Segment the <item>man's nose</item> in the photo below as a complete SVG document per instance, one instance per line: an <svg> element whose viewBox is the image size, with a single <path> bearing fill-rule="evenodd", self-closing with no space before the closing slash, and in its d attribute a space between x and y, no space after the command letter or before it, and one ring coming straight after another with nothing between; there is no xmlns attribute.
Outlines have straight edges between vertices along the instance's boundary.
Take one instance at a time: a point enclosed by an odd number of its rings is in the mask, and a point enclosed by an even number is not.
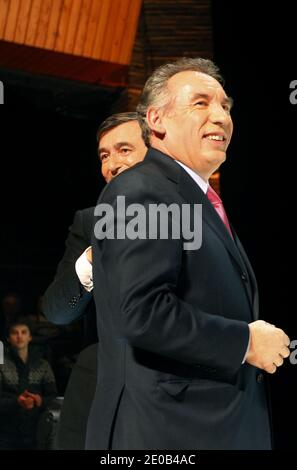
<svg viewBox="0 0 297 470"><path fill-rule="evenodd" d="M116 176L122 165L117 156L110 156L109 163L108 161L108 166L110 173L114 176Z"/></svg>
<svg viewBox="0 0 297 470"><path fill-rule="evenodd" d="M213 123L218 124L226 124L230 123L231 119L230 113L219 104L213 104L210 110L210 118Z"/></svg>

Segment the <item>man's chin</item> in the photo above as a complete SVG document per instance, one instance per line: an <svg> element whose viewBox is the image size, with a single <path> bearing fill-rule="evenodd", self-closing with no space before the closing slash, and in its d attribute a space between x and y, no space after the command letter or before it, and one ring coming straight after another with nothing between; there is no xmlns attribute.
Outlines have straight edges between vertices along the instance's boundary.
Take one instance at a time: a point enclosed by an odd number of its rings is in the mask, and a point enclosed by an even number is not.
<svg viewBox="0 0 297 470"><path fill-rule="evenodd" d="M222 151L218 152L218 151L216 152L211 154L208 159L209 165L213 168L215 172L221 165L223 163L226 161L226 152Z"/></svg>
<svg viewBox="0 0 297 470"><path fill-rule="evenodd" d="M14 349L19 350L24 349L22 348L26 347L26 344L24 343L18 343L12 347L14 347Z"/></svg>

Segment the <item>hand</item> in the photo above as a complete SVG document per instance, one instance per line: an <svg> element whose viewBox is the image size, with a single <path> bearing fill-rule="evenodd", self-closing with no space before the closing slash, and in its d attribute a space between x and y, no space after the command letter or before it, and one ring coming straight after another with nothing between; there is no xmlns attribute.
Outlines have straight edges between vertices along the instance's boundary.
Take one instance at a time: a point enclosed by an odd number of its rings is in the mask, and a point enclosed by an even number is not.
<svg viewBox="0 0 297 470"><path fill-rule="evenodd" d="M27 397L23 395L25 394L21 394L18 398L17 400L19 405L23 408L27 410L31 410L34 406L34 401L31 397Z"/></svg>
<svg viewBox="0 0 297 470"><path fill-rule="evenodd" d="M35 406L40 407L42 406L42 398L39 394L35 394L31 393L26 390L25 393L24 391L26 397L32 400L35 405Z"/></svg>
<svg viewBox="0 0 297 470"><path fill-rule="evenodd" d="M92 264L92 247L89 247L86 251L86 256L89 262Z"/></svg>
<svg viewBox="0 0 297 470"><path fill-rule="evenodd" d="M250 334L250 345L246 360L250 364L264 370L269 373L273 373L278 369L276 368L283 364L284 359L290 355L289 344L290 346L290 340L284 331L262 320L258 320L249 324Z"/></svg>

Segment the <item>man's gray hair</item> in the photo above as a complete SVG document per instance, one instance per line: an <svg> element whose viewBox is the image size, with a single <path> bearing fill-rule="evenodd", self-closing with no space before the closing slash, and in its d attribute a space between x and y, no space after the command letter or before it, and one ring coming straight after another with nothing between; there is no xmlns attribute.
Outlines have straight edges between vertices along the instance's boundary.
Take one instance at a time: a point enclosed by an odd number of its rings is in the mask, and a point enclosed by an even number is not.
<svg viewBox="0 0 297 470"><path fill-rule="evenodd" d="M142 131L142 136L145 143L149 148L150 144L150 137L151 131L147 123L146 116L147 110L151 105L155 106L159 109L167 105L170 100L170 95L168 91L167 84L168 80L177 73L184 71L194 71L206 74L214 78L224 86L224 80L220 73L219 69L211 60L202 58L189 58L183 57L174 62L164 64L156 69L149 78L146 83L142 92L139 103L137 107L137 111L139 115L139 121Z"/></svg>

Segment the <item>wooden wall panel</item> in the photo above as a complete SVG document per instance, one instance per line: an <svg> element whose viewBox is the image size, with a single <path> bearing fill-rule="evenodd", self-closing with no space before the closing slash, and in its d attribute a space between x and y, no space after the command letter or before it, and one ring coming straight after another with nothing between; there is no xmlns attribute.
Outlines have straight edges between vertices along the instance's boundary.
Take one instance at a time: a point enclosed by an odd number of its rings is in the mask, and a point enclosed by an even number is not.
<svg viewBox="0 0 297 470"><path fill-rule="evenodd" d="M9 1L7 0L0 0L0 40L3 39L4 39L6 23L7 23L7 19L9 11Z"/></svg>
<svg viewBox="0 0 297 470"><path fill-rule="evenodd" d="M122 40L121 55L123 62L124 63L130 63L132 55L133 47L134 41L135 43L135 39L136 38L131 35L129 36L125 36L123 42ZM133 24L137 24L138 22L139 15L139 11L137 7L137 0L134 0L134 2L131 1L129 9L129 21ZM140 4L139 7L140 9Z"/></svg>
<svg viewBox="0 0 297 470"><path fill-rule="evenodd" d="M107 23L105 22L105 18L109 16L110 6L111 8L111 3L107 2L102 2L102 5L99 18L98 19L98 25L95 38L94 45L92 53L92 57L96 58L100 58L103 54L103 44L106 32L107 32Z"/></svg>
<svg viewBox="0 0 297 470"><path fill-rule="evenodd" d="M141 5L141 0L0 0L0 39L10 42L30 46L43 48L59 52L127 65L130 60L137 27L137 23Z"/></svg>
<svg viewBox="0 0 297 470"><path fill-rule="evenodd" d="M36 40L34 45L42 48L45 46L46 38L47 37L49 24L51 8L51 0L43 0L41 6L39 19L37 29Z"/></svg>
<svg viewBox="0 0 297 470"><path fill-rule="evenodd" d="M101 16L102 2L94 0L92 2L89 21L88 24L88 30L83 50L83 55L87 57L91 57L92 55L93 50L95 41L96 34L98 27L98 19Z"/></svg>
<svg viewBox="0 0 297 470"><path fill-rule="evenodd" d="M29 17L28 22L27 30L25 39L25 43L26 45L35 46L36 44L36 39L39 20L41 10L41 6L42 4L40 0L32 0L32 3ZM16 0L13 0L15 1L10 0L12 4L14 4ZM18 18L18 21L21 21L21 18ZM6 36L5 38L7 40L8 40Z"/></svg>
<svg viewBox="0 0 297 470"><path fill-rule="evenodd" d="M106 25L104 29L104 36L102 42L101 57L105 60L109 60L110 51L112 46L114 35L116 34L117 16L117 12L119 11L120 5L120 1L122 0L112 0L114 1L110 3L108 15L110 18L114 18L114 22L111 24L106 23ZM127 5L125 5L126 7L127 9Z"/></svg>
<svg viewBox="0 0 297 470"><path fill-rule="evenodd" d="M62 51L66 49L64 49L67 36L68 26L70 20L72 4L72 0L60 0L60 4L58 8L56 5L54 13L52 13L52 18L56 18L52 20L52 24L50 29L53 42L53 46L47 48L52 49L58 51ZM56 30L55 32L53 25L57 24Z"/></svg>
<svg viewBox="0 0 297 470"><path fill-rule="evenodd" d="M130 9L126 7L125 3L120 1L119 3L117 15L113 36L111 37L109 53L109 60L114 61L118 53L122 54L121 53L121 47L125 40L125 25L127 24L129 17L129 11ZM132 51L134 45L130 46L129 50ZM133 2L129 3L132 4Z"/></svg>
<svg viewBox="0 0 297 470"><path fill-rule="evenodd" d="M54 0L56 1L52 2L51 7L49 14L49 22L47 34L44 48L51 50L54 50L58 35L58 31L61 14L63 6L64 0Z"/></svg>
<svg viewBox="0 0 297 470"><path fill-rule="evenodd" d="M83 55L84 47L86 40L88 32L88 26L90 19L90 15L92 3L92 0L82 0L80 12L76 40L74 46L73 53L76 55Z"/></svg>
<svg viewBox="0 0 297 470"><path fill-rule="evenodd" d="M80 18L79 18L82 0L77 0L73 2L72 3L70 11L70 16L67 30L66 39L64 47L63 52L72 54L73 52L74 47L76 39L79 22ZM61 51L57 48L54 48L59 51Z"/></svg>
<svg viewBox="0 0 297 470"><path fill-rule="evenodd" d="M12 4L10 6L7 17L5 29L5 36L6 40L10 41L14 41L15 34L18 16L19 13L20 3L21 0L14 0L16 1Z"/></svg>
<svg viewBox="0 0 297 470"><path fill-rule="evenodd" d="M22 44L25 42L26 34L29 21L30 11L31 13L32 0L21 0L18 18L16 30L14 41L17 43Z"/></svg>

